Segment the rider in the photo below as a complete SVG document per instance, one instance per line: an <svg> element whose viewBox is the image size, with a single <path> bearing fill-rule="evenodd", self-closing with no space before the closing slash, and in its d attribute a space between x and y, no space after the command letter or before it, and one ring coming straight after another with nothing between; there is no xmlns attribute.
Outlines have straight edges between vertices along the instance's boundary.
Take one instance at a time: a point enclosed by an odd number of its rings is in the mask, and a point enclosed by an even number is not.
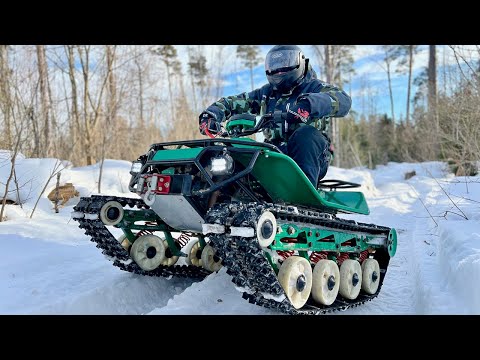
<svg viewBox="0 0 480 360"><path fill-rule="evenodd" d="M265 70L268 83L257 89L237 95L223 97L206 108L199 116L199 128L201 133L205 135L207 130L211 133L221 132L220 123L237 114L248 113L255 115L261 115L279 110L286 114L286 121L288 125L285 132L281 127L264 131L265 142L278 146L280 150L292 158L300 167L315 187L322 178L326 175L332 153L329 139L326 134L327 118L332 117L342 117L348 114L351 107L351 99L345 92L334 86L320 81L301 49L295 45L276 45L267 52L265 63Z"/></svg>

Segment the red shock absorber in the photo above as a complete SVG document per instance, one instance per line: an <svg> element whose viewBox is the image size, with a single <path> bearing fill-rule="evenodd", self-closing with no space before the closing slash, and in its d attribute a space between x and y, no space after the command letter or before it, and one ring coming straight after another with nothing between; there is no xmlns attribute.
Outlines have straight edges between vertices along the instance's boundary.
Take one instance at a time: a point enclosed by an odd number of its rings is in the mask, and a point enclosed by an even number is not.
<svg viewBox="0 0 480 360"><path fill-rule="evenodd" d="M277 251L277 254L285 260L287 258L293 255L294 255L294 250L289 250L291 251Z"/></svg>
<svg viewBox="0 0 480 360"><path fill-rule="evenodd" d="M180 246L180 248L184 247L190 240L190 238L187 234L183 233L181 233L181 234L176 240L176 241Z"/></svg>
<svg viewBox="0 0 480 360"><path fill-rule="evenodd" d="M326 251L322 251L320 252L312 252L310 256L310 262L314 264L315 264L319 261L323 259L327 259L328 255Z"/></svg>
<svg viewBox="0 0 480 360"><path fill-rule="evenodd" d="M368 254L368 250L364 250L366 251L361 252L358 260L359 260L360 263L363 263L364 260L368 258L369 252Z"/></svg>
<svg viewBox="0 0 480 360"><path fill-rule="evenodd" d="M348 253L341 253L337 258L337 263L339 267L340 267L342 263L346 260L350 258Z"/></svg>

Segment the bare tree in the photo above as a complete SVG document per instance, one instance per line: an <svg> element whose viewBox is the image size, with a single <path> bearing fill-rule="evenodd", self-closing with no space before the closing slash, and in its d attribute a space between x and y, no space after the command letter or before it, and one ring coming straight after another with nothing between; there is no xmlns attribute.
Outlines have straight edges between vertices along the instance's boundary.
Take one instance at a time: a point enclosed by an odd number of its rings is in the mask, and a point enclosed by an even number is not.
<svg viewBox="0 0 480 360"><path fill-rule="evenodd" d="M399 54L399 49L397 45L383 45L382 48L384 52L384 56L383 60L385 66L381 65L382 69L386 72L387 76L389 93L391 109L391 116L393 123L393 130L395 134L395 121L394 100L392 86L391 78L392 70L392 63L398 58Z"/></svg>
<svg viewBox="0 0 480 360"><path fill-rule="evenodd" d="M398 72L403 72L405 67L407 68L408 77L407 84L407 89L406 112L405 118L407 126L410 120L410 108L411 96L412 76L413 70L414 58L417 53L419 49L419 45L399 45L399 54L400 58Z"/></svg>
<svg viewBox="0 0 480 360"><path fill-rule="evenodd" d="M432 124L433 122L438 133L439 127L438 117L437 110L437 94L436 59L436 45L429 45L429 51L428 74L428 111L429 117L433 120Z"/></svg>
<svg viewBox="0 0 480 360"><path fill-rule="evenodd" d="M353 73L353 57L352 52L355 47L351 45L313 45L319 64L323 64L323 72L327 83L341 87L344 82L344 78ZM340 166L342 162L342 155L343 151L341 141L340 127L338 123L339 119L333 118L330 120L329 135L333 142L336 148L335 152L334 163L335 166Z"/></svg>
<svg viewBox="0 0 480 360"><path fill-rule="evenodd" d="M13 150L10 155L10 161L11 163L10 172L5 185L5 191L2 198L2 202L0 212L0 222L2 222L7 199L7 196L9 192L9 187L11 182L15 176L15 165L20 146L24 140L22 136L22 132L18 132L16 138L15 144ZM18 195L18 185L17 187L17 197Z"/></svg>
<svg viewBox="0 0 480 360"><path fill-rule="evenodd" d="M202 99L201 106L202 108L205 107L209 100L207 99L208 85L208 80L209 70L206 63L206 59L204 54L198 49L193 53L189 53L189 63L188 63L194 94L197 87L200 91L200 98Z"/></svg>
<svg viewBox="0 0 480 360"><path fill-rule="evenodd" d="M107 99L106 110L107 108L106 117L106 128L103 132L103 139L101 147L101 157L98 182L98 193L101 193L101 183L107 143L112 143L111 135L112 133L111 129L116 127L115 125L117 108L116 93L116 86L115 77L113 71L113 66L115 59L115 54L116 46L106 45L105 48L107 62L106 67L106 76L108 84Z"/></svg>
<svg viewBox="0 0 480 360"><path fill-rule="evenodd" d="M0 45L0 103L5 125L3 133L5 134L3 140L5 144L4 146L9 149L11 148L13 143L12 136L12 131L11 127L12 119L12 104L10 92L10 71L8 63L8 45Z"/></svg>
<svg viewBox="0 0 480 360"><path fill-rule="evenodd" d="M260 52L260 47L257 45L238 45L236 51L239 58L243 60L243 63L245 67L249 68L250 72L251 88L252 92L255 89L254 84L253 69L262 62L263 59L259 56Z"/></svg>
<svg viewBox="0 0 480 360"><path fill-rule="evenodd" d="M64 167L61 161L57 160L56 161L45 184L40 193L37 199L30 215L30 218L32 218L34 213L41 198L48 186L51 180L52 179L57 176L58 173L62 171Z"/></svg>
<svg viewBox="0 0 480 360"><path fill-rule="evenodd" d="M42 157L49 156L51 153L49 149L56 141L50 141L51 124L50 117L50 100L48 86L48 73L46 60L45 47L44 45L36 45L37 61L40 90L41 116L43 131L43 143L38 141L39 148L37 153Z"/></svg>
<svg viewBox="0 0 480 360"><path fill-rule="evenodd" d="M177 56L177 52L176 48L172 45L162 45L157 48L152 50L153 53L159 56L161 60L164 64L166 68L167 72L167 79L168 85L171 115L173 118L175 115L173 103L172 79L174 70L179 68L179 62Z"/></svg>

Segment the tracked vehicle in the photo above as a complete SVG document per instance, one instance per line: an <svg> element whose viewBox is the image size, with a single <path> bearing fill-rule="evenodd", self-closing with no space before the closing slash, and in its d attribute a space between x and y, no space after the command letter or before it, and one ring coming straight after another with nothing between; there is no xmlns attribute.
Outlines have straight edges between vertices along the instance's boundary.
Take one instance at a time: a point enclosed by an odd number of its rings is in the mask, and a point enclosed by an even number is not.
<svg viewBox="0 0 480 360"><path fill-rule="evenodd" d="M320 314L360 305L378 296L388 268L389 261L396 253L397 235L394 228L344 219L341 214L356 214L369 215L369 209L363 193L355 190L361 185L339 180L321 180L315 188L295 162L272 144L252 140L251 135L283 123L282 113L261 116L237 115L231 117L220 137L154 144L132 164L129 188L134 197L96 196L82 197L71 215L106 257L122 270L148 276L179 276L201 279L225 267L240 295L251 303L288 314ZM123 234L117 238L111 233L113 228L121 229Z"/></svg>

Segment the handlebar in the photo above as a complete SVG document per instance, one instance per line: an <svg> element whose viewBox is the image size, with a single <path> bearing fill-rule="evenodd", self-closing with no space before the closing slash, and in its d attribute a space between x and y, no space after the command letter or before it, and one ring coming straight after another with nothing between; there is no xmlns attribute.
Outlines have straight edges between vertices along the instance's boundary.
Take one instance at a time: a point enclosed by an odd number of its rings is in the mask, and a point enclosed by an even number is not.
<svg viewBox="0 0 480 360"><path fill-rule="evenodd" d="M275 127L276 124L281 124L282 128L286 126L286 113L282 113L281 111L276 111L273 113L267 113L261 116L257 123L256 118L253 114L241 114L232 116L228 121L225 127L225 131L218 134L221 137L235 137L233 138L249 136L265 129Z"/></svg>

